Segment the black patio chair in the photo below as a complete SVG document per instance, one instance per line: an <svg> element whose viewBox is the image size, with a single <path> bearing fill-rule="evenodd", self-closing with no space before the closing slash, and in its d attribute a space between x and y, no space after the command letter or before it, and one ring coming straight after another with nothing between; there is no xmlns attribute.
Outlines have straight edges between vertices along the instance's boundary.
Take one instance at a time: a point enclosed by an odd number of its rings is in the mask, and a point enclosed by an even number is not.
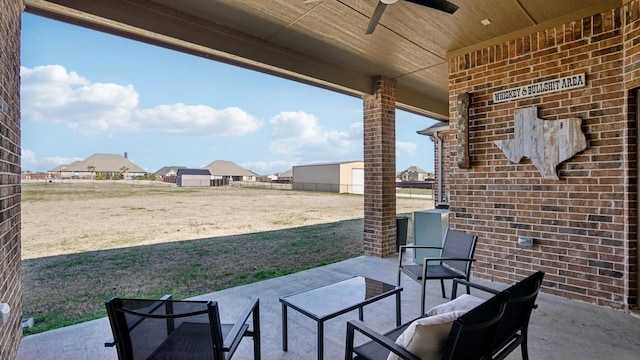
<svg viewBox="0 0 640 360"><path fill-rule="evenodd" d="M495 336L504 312L506 304L510 296L508 292L501 292L454 320L442 349L433 349L430 354L441 354L440 359L461 360L491 359ZM380 360L387 359L392 351L399 359L414 360L421 360L418 355L411 352L406 348L395 343L396 339L410 326L412 322L407 323L382 335L368 327L362 322L358 320L349 320L347 324L347 331L345 359L372 360ZM354 348L355 329L372 340ZM431 337L423 334L423 338L414 341L432 341Z"/></svg>
<svg viewBox="0 0 640 360"><path fill-rule="evenodd" d="M442 247L427 246L419 245L400 246L397 284L400 285L401 278L401 274L404 273L412 279L421 283L421 314L425 314L426 280L440 280L441 285L442 297L446 299L444 280L463 279L469 281L470 279L471 266L477 241L477 236L468 234L462 231L452 229L448 228L446 232ZM441 249L440 257L428 258L424 258L421 264L404 264L403 259L404 249ZM471 290L467 289L468 294Z"/></svg>
<svg viewBox="0 0 640 360"><path fill-rule="evenodd" d="M259 299L252 299L234 324L221 324L218 304L214 301L202 301L172 300L168 295L159 300L114 298L105 302L114 340L104 345L116 347L119 360L158 359L205 359L222 360L231 358L243 337L253 337L254 360L260 360L260 342Z"/></svg>
<svg viewBox="0 0 640 360"><path fill-rule="evenodd" d="M544 275L544 272L538 271L504 290L511 294L504 313L503 319L498 329L493 357L495 359L504 359L520 345L523 360L528 360L528 349L527 342L529 321L533 309L538 307L535 302L541 286ZM454 280L452 297L456 297L457 287L458 283L464 285L495 294L500 291L477 284L459 280Z"/></svg>

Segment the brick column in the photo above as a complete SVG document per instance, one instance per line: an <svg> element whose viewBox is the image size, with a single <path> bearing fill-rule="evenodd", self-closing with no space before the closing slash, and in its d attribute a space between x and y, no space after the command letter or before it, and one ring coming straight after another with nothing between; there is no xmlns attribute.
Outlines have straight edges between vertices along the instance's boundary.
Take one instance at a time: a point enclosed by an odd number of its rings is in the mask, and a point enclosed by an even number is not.
<svg viewBox="0 0 640 360"><path fill-rule="evenodd" d="M0 302L8 303L11 309L9 319L0 329L0 359L16 359L19 342L22 335L21 320L22 312L21 289L21 241L20 232L21 228L20 185L20 120L19 97L20 79L19 75L20 55L21 1L9 0L0 0Z"/></svg>
<svg viewBox="0 0 640 360"><path fill-rule="evenodd" d="M395 253L396 231L396 204L395 181L396 166L395 149L395 81L384 78L376 78L373 85L373 94L364 97L364 242L365 254L374 256L383 257Z"/></svg>

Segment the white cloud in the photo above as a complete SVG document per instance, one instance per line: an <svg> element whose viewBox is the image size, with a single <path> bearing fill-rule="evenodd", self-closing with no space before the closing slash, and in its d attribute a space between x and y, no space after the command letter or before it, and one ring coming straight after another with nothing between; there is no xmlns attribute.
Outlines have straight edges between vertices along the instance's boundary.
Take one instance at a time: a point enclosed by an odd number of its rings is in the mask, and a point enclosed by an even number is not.
<svg viewBox="0 0 640 360"><path fill-rule="evenodd" d="M23 171L29 171L36 168L36 164L37 162L35 153L33 151L25 149L22 149L21 154L21 167Z"/></svg>
<svg viewBox="0 0 640 360"><path fill-rule="evenodd" d="M396 155L397 157L401 157L403 155L410 156L414 156L418 147L416 143L410 142L396 142Z"/></svg>
<svg viewBox="0 0 640 360"><path fill-rule="evenodd" d="M32 69L21 67L21 88L22 116L25 120L59 122L63 122L82 135L94 135L104 133L110 134L118 130L131 128L130 117L131 111L138 105L138 94L132 85L125 86L109 83L92 83L75 72L69 72L62 66L58 65L37 66Z"/></svg>
<svg viewBox="0 0 640 360"><path fill-rule="evenodd" d="M217 137L230 136L239 136L256 131L262 127L262 122L238 107L230 107L222 110L218 110L204 105L191 106L179 103L171 105L161 105L153 108L136 111L134 116L140 128L178 135L191 135Z"/></svg>
<svg viewBox="0 0 640 360"><path fill-rule="evenodd" d="M43 121L63 123L80 134L87 136L103 134L110 135L119 131L152 131L170 134L212 137L238 136L257 131L263 124L258 119L239 108L235 107L218 110L205 105L187 105L183 104L159 105L149 109L137 109L139 95L133 85L122 85L111 83L93 83L78 74L59 65L48 65L31 68L21 67L22 83L21 87L22 117L25 121Z"/></svg>
<svg viewBox="0 0 640 360"><path fill-rule="evenodd" d="M82 158L76 157L44 157L42 161L39 162L52 165L51 166L51 167L55 167L59 165L71 164L72 162L83 160Z"/></svg>
<svg viewBox="0 0 640 360"><path fill-rule="evenodd" d="M75 161L81 160L80 158L48 157L38 158L35 152L31 150L23 148L21 154L21 165L22 171L30 171L34 172L47 171L58 166L58 165L69 164Z"/></svg>
<svg viewBox="0 0 640 360"><path fill-rule="evenodd" d="M362 157L362 138L361 125L352 124L347 132L330 130L318 125L317 118L313 115L301 112L283 112L272 118L270 122L273 128L273 136L270 146L270 150L277 154L286 156L290 158L301 158L317 160L319 156L326 157L328 153L335 160L354 160Z"/></svg>
<svg viewBox="0 0 640 360"><path fill-rule="evenodd" d="M355 122L349 125L349 131L354 134L359 134L361 137L363 133L363 122Z"/></svg>

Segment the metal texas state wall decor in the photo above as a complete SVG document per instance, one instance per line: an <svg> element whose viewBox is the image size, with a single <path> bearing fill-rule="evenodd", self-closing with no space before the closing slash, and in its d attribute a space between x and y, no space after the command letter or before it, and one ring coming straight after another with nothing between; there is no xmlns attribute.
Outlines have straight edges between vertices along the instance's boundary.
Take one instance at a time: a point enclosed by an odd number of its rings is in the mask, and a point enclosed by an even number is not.
<svg viewBox="0 0 640 360"><path fill-rule="evenodd" d="M537 117L538 111L536 106L527 108L516 110L514 125L514 138L507 140L498 140L494 142L511 162L518 164L523 157L531 159L532 163L540 172L543 178L555 180L559 179L556 172L556 167L576 154L586 149L587 145L585 136L581 129L581 118L574 118L551 120L544 120Z"/></svg>

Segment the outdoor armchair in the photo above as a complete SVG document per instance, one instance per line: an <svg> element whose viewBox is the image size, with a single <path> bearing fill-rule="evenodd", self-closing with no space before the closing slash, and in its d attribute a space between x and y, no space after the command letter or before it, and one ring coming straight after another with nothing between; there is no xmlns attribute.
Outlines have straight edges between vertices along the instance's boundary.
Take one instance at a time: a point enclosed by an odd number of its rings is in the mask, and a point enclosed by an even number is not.
<svg viewBox="0 0 640 360"><path fill-rule="evenodd" d="M537 307L535 302L541 286L544 275L544 272L538 271L504 290L512 294L507 304L504 315L496 336L493 359L504 359L520 345L523 360L528 360L527 340L529 320L533 309ZM452 293L452 297L456 298L457 285L461 284L494 294L500 291L480 285L460 280L454 280Z"/></svg>
<svg viewBox="0 0 640 360"><path fill-rule="evenodd" d="M260 336L259 299L252 299L234 324L221 324L218 303L213 301L172 300L169 295L159 299L138 299L112 298L105 303L114 339L113 343L105 343L106 347L116 345L119 360L158 359L206 359L221 360L231 358L243 337L253 337L254 360L260 360Z"/></svg>
<svg viewBox="0 0 640 360"><path fill-rule="evenodd" d="M403 273L412 279L421 283L421 314L425 314L426 280L440 280L443 299L446 298L444 280L463 279L469 281L473 257L477 241L477 236L468 234L462 231L452 229L448 228L446 232L442 247L427 246L421 245L406 245L400 247L397 284L400 285L401 277ZM405 249L434 249L440 249L440 256L432 258L424 258L420 264L405 263L403 256Z"/></svg>
<svg viewBox="0 0 640 360"><path fill-rule="evenodd" d="M392 330L383 335L373 330L358 320L351 320L347 322L347 330L345 359L381 360L388 359L405 359L409 360L432 359L458 359L462 360L491 359L493 348L494 339L505 309L506 304L510 296L508 292L501 292L467 312L455 311L432 316L424 316ZM355 330L372 340L354 348Z"/></svg>

